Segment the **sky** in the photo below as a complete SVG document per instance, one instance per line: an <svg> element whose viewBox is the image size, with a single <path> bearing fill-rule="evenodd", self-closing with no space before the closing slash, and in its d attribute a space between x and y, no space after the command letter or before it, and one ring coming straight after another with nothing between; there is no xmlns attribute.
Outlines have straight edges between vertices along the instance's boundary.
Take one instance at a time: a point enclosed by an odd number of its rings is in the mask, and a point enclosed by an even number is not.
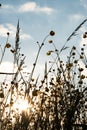
<svg viewBox="0 0 87 130"><path fill-rule="evenodd" d="M25 63L28 67L27 71L31 72L32 65L34 62L38 49L37 41L41 44L45 36L48 35L51 30L55 31L55 35L56 36L47 38L47 39L43 48L42 49L40 56L37 63L38 67L36 68L36 72L39 73L43 70L45 61L48 60L48 56L47 58L46 53L50 48L51 50L51 45L47 44L50 39L53 39L55 44L59 51L64 44L66 40L69 36L80 23L87 18L87 0L0 0L1 5L0 10L0 46L4 46L6 42L7 32L9 32L10 33L9 42L13 47L15 43L15 38L16 28L18 20L19 20L20 26L20 39L21 53L25 54L26 58ZM5 56L4 56L2 64L0 66L0 72L3 71L11 71L11 68L13 60L13 56L10 51L9 48L6 52ZM87 24L85 24L83 28L78 32L77 38L73 38L68 44L69 48L70 47L74 44L78 47L80 46L82 42L84 42L81 36L87 29ZM67 51L65 54L64 52L63 58L67 55ZM0 54L1 56L1 51Z"/></svg>

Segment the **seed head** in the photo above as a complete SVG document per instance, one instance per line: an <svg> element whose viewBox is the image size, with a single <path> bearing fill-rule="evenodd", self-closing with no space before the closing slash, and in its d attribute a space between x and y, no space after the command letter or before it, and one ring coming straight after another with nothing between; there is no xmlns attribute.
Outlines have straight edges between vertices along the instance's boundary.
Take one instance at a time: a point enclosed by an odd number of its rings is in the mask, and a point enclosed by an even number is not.
<svg viewBox="0 0 87 130"><path fill-rule="evenodd" d="M6 48L10 48L11 46L11 44L7 43L5 46Z"/></svg>
<svg viewBox="0 0 87 130"><path fill-rule="evenodd" d="M51 40L49 40L50 45L52 43L54 42Z"/></svg>
<svg viewBox="0 0 87 130"><path fill-rule="evenodd" d="M55 35L55 32L54 31L50 31L50 35L53 36Z"/></svg>
<svg viewBox="0 0 87 130"><path fill-rule="evenodd" d="M8 31L7 33L8 37L10 34Z"/></svg>

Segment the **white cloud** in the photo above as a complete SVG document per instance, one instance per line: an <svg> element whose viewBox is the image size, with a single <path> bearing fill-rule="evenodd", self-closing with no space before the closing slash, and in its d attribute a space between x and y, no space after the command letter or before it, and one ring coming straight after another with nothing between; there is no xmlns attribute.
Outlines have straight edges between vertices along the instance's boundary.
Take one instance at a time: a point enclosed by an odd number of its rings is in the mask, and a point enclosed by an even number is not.
<svg viewBox="0 0 87 130"><path fill-rule="evenodd" d="M49 14L51 14L53 11L53 9L48 7L42 7L44 8L39 8L39 11Z"/></svg>
<svg viewBox="0 0 87 130"><path fill-rule="evenodd" d="M70 21L78 21L84 19L84 16L80 14L74 14L70 16L69 17Z"/></svg>
<svg viewBox="0 0 87 130"><path fill-rule="evenodd" d="M7 25L6 23L6 27L10 30L14 32L16 32L16 27L13 25L8 23Z"/></svg>
<svg viewBox="0 0 87 130"><path fill-rule="evenodd" d="M8 27L7 29L4 25L0 25L0 36L6 37L6 33L9 32Z"/></svg>
<svg viewBox="0 0 87 130"><path fill-rule="evenodd" d="M20 38L24 40L25 39L31 39L33 38L29 35L25 33L24 33L20 35Z"/></svg>
<svg viewBox="0 0 87 130"><path fill-rule="evenodd" d="M1 6L3 7L1 8L9 9L13 9L15 8L11 5L6 4Z"/></svg>
<svg viewBox="0 0 87 130"><path fill-rule="evenodd" d="M2 11L6 11L7 13L7 11L11 12L15 11L14 12L16 11L14 7L14 6L7 4L2 4L1 9Z"/></svg>
<svg viewBox="0 0 87 130"><path fill-rule="evenodd" d="M0 72L11 73L13 72L13 66L14 68L13 63L9 62L2 62L0 66ZM17 68L16 67L16 69L17 69Z"/></svg>
<svg viewBox="0 0 87 130"><path fill-rule="evenodd" d="M6 73L13 73L13 69L14 70L14 74L17 70L17 68L16 64L14 69L14 64L11 62L5 61L7 62L2 62L0 65L0 73L3 73L1 72ZM8 75L8 76L5 74L0 74L0 82L3 82L5 80L7 82L11 81L13 77L13 75Z"/></svg>
<svg viewBox="0 0 87 130"><path fill-rule="evenodd" d="M4 9L3 11L7 10L6 11L18 13L21 12L19 13L28 12L42 12L46 14L51 14L54 10L54 9L46 6L42 7L41 8L38 4L37 6L37 3L33 2L28 2L21 5L22 6L17 6L15 7L11 5L7 4L3 4L1 8Z"/></svg>
<svg viewBox="0 0 87 130"><path fill-rule="evenodd" d="M80 29L81 32L83 33L87 31L86 27L84 26L83 25Z"/></svg>
<svg viewBox="0 0 87 130"><path fill-rule="evenodd" d="M48 7L42 7L38 6L35 2L29 2L27 3L26 3L20 6L19 8L19 12L22 12L20 13L25 12L43 12L47 14L51 14L54 10L52 8Z"/></svg>
<svg viewBox="0 0 87 130"><path fill-rule="evenodd" d="M26 3L20 6L19 11L22 12L34 11L37 7L36 3L34 2L29 2L27 3Z"/></svg>
<svg viewBox="0 0 87 130"><path fill-rule="evenodd" d="M0 36L5 37L6 37L7 32L9 32L11 35L13 37L16 31L16 27L15 26L11 24L7 24L3 25L1 23L0 28Z"/></svg>
<svg viewBox="0 0 87 130"><path fill-rule="evenodd" d="M81 3L84 8L87 9L87 0L80 0Z"/></svg>
<svg viewBox="0 0 87 130"><path fill-rule="evenodd" d="M14 25L7 23L9 24L1 25L0 26L0 36L4 37L8 36L7 35L6 36L7 32L9 32L11 36L11 37L15 38L16 31L16 27ZM20 38L24 40L25 39L32 39L32 37L28 34L24 33L22 29L20 32Z"/></svg>

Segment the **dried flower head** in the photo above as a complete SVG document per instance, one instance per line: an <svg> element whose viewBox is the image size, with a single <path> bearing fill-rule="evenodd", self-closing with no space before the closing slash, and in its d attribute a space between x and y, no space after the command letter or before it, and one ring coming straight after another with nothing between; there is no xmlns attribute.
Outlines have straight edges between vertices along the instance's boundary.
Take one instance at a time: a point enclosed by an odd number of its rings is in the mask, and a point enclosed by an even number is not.
<svg viewBox="0 0 87 130"><path fill-rule="evenodd" d="M80 59L83 59L85 57L81 55L80 54Z"/></svg>
<svg viewBox="0 0 87 130"><path fill-rule="evenodd" d="M35 96L39 95L38 94L38 90L34 90L33 92L32 90L32 95Z"/></svg>
<svg viewBox="0 0 87 130"><path fill-rule="evenodd" d="M87 68L87 65L85 65L85 68Z"/></svg>
<svg viewBox="0 0 87 130"><path fill-rule="evenodd" d="M83 46L86 46L86 44L83 44Z"/></svg>
<svg viewBox="0 0 87 130"><path fill-rule="evenodd" d="M0 98L4 98L4 95L2 91L0 94Z"/></svg>
<svg viewBox="0 0 87 130"><path fill-rule="evenodd" d="M81 72L85 69L82 68L77 69Z"/></svg>
<svg viewBox="0 0 87 130"><path fill-rule="evenodd" d="M74 50L76 50L76 47L74 46L71 48Z"/></svg>
<svg viewBox="0 0 87 130"><path fill-rule="evenodd" d="M45 89L46 92L49 92L49 90L47 86Z"/></svg>
<svg viewBox="0 0 87 130"><path fill-rule="evenodd" d="M13 53L15 53L16 52L14 48L14 51L13 49L9 50Z"/></svg>
<svg viewBox="0 0 87 130"><path fill-rule="evenodd" d="M73 67L73 63L70 63L66 64L67 69L71 69Z"/></svg>
<svg viewBox="0 0 87 130"><path fill-rule="evenodd" d="M87 33L86 31L83 35L83 38L87 38Z"/></svg>
<svg viewBox="0 0 87 130"><path fill-rule="evenodd" d="M7 33L8 37L10 34L8 31Z"/></svg>
<svg viewBox="0 0 87 130"><path fill-rule="evenodd" d="M78 60L75 60L74 63L77 64L78 62Z"/></svg>
<svg viewBox="0 0 87 130"><path fill-rule="evenodd" d="M52 43L54 42L51 40L49 40L50 45Z"/></svg>
<svg viewBox="0 0 87 130"><path fill-rule="evenodd" d="M86 38L87 37L86 34L83 34L83 38Z"/></svg>
<svg viewBox="0 0 87 130"><path fill-rule="evenodd" d="M74 52L72 53L73 57L76 53Z"/></svg>
<svg viewBox="0 0 87 130"><path fill-rule="evenodd" d="M5 46L5 48L10 48L11 46L11 44L7 43Z"/></svg>
<svg viewBox="0 0 87 130"><path fill-rule="evenodd" d="M83 79L85 78L85 75L81 75L80 78Z"/></svg>
<svg viewBox="0 0 87 130"><path fill-rule="evenodd" d="M83 81L81 80L77 83L82 84L83 84Z"/></svg>
<svg viewBox="0 0 87 130"><path fill-rule="evenodd" d="M51 55L51 53L54 51L50 50L46 53L48 56Z"/></svg>
<svg viewBox="0 0 87 130"><path fill-rule="evenodd" d="M87 32L84 33L87 34Z"/></svg>
<svg viewBox="0 0 87 130"><path fill-rule="evenodd" d="M51 55L51 51L49 51L45 54L50 55Z"/></svg>
<svg viewBox="0 0 87 130"><path fill-rule="evenodd" d="M50 35L53 36L55 35L55 32L54 31L50 31Z"/></svg>
<svg viewBox="0 0 87 130"><path fill-rule="evenodd" d="M81 48L82 51L84 51L84 48Z"/></svg>

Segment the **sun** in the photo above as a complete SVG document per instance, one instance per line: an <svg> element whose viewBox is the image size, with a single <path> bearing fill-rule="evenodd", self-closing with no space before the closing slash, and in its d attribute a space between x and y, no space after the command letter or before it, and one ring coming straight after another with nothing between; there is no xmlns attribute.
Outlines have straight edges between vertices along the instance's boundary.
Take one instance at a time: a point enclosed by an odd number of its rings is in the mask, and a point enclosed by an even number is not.
<svg viewBox="0 0 87 130"><path fill-rule="evenodd" d="M18 100L14 103L13 108L15 110L16 110L21 113L23 111L27 111L29 107L29 105L28 100L19 98L20 99L16 99Z"/></svg>

